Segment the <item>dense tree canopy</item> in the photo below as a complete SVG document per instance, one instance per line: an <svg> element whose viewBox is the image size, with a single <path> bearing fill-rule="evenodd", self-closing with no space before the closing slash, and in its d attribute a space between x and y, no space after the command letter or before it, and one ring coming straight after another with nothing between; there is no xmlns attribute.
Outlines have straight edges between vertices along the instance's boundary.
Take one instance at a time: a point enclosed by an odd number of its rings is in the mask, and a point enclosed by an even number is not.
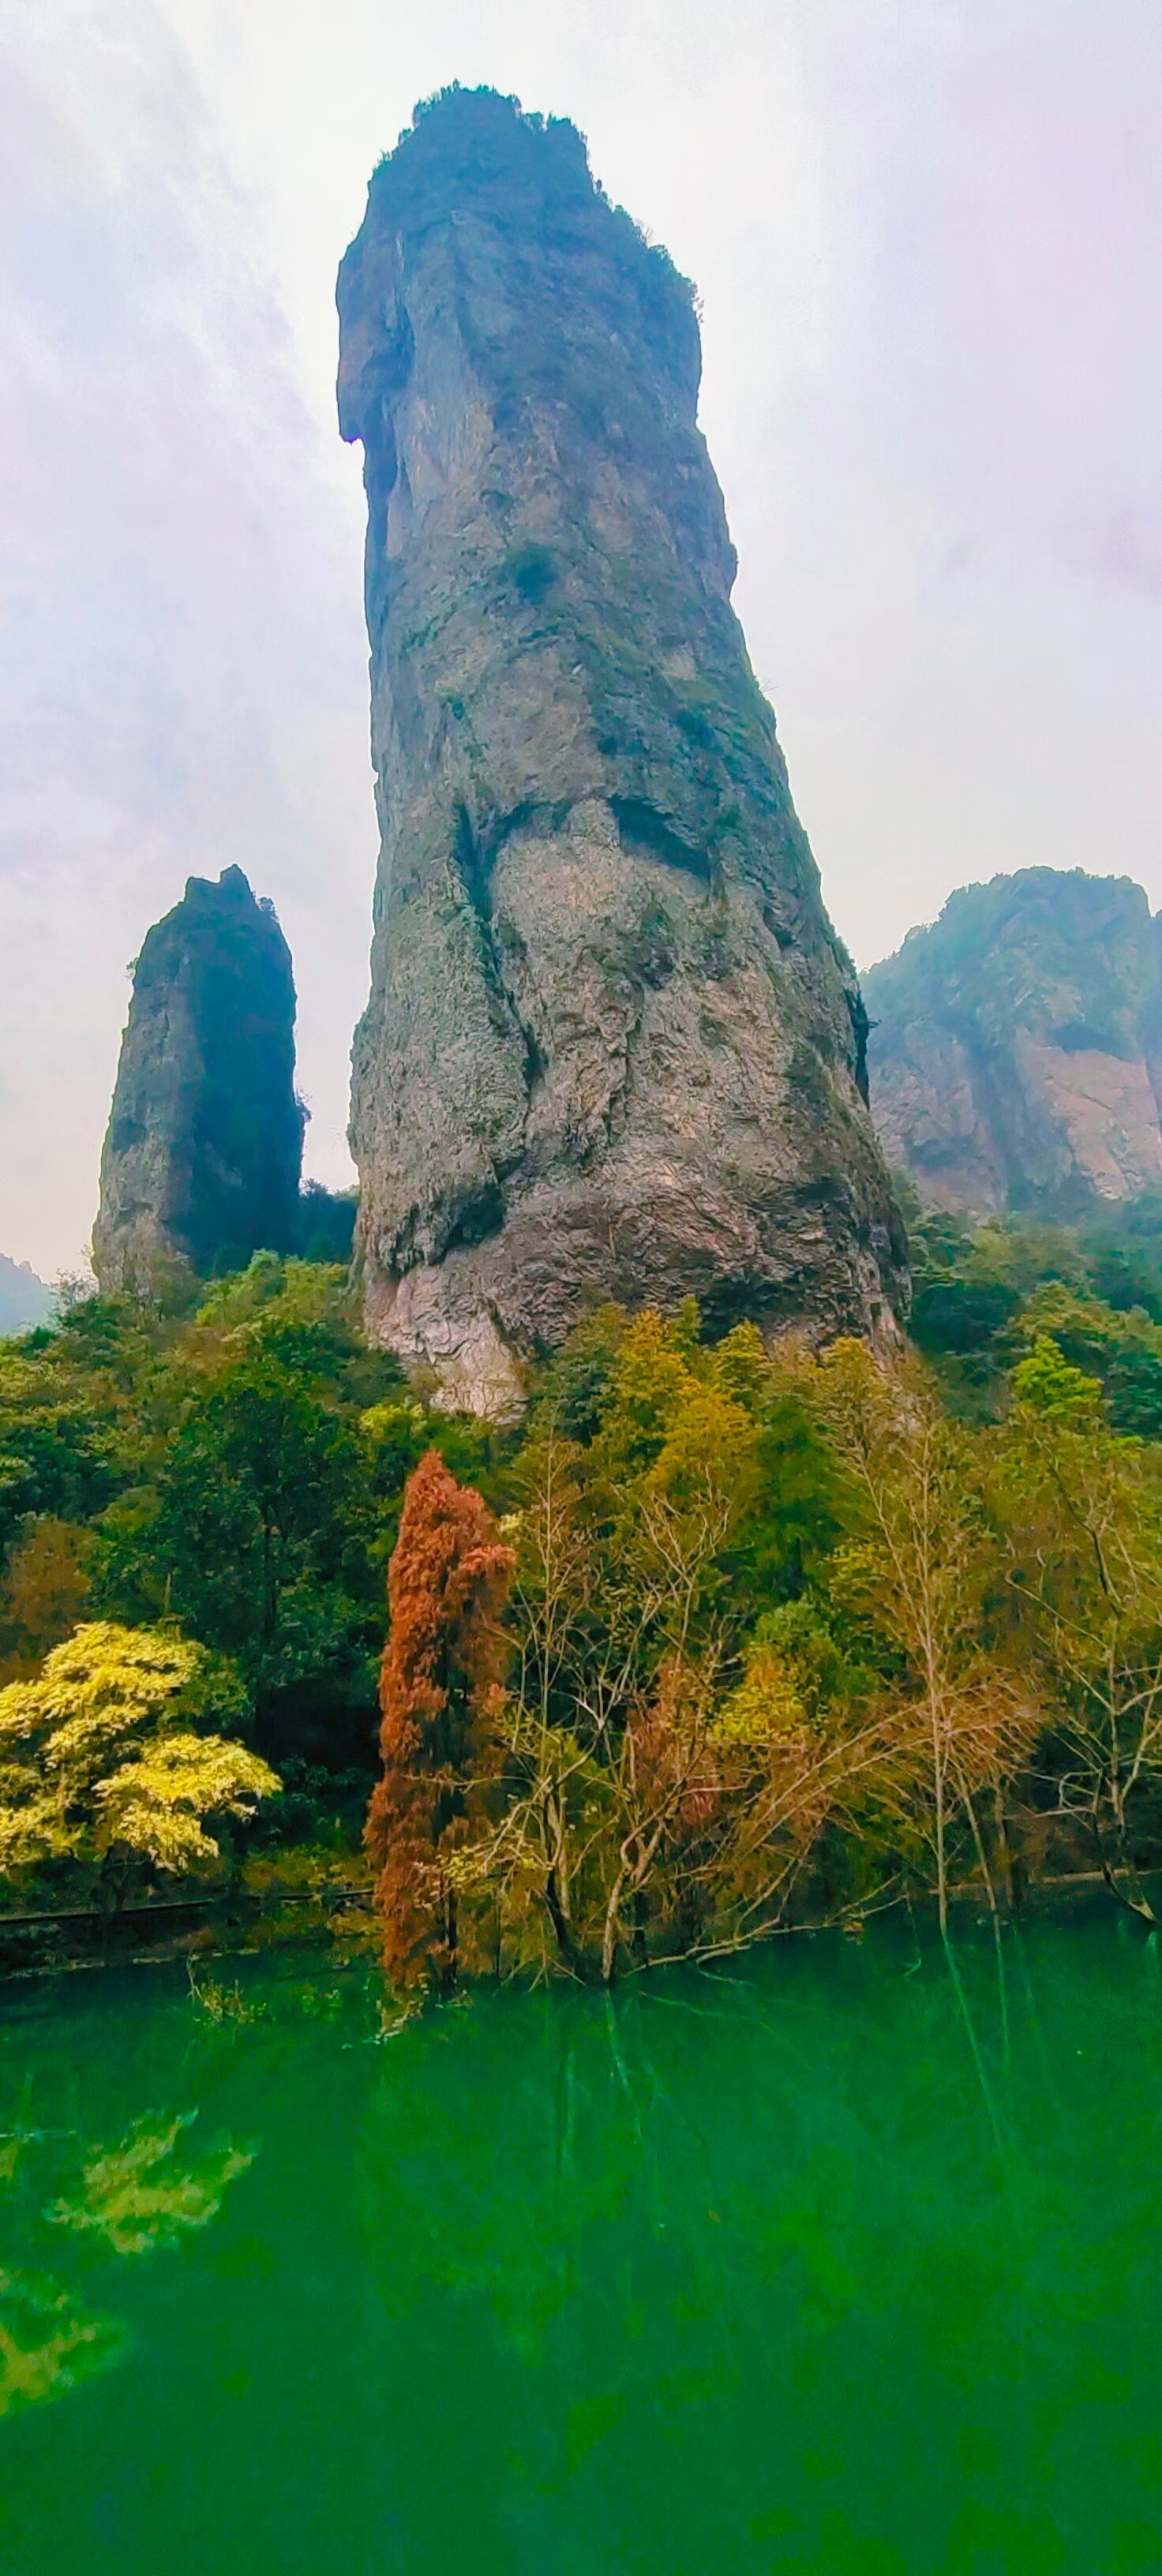
<svg viewBox="0 0 1162 2576"><path fill-rule="evenodd" d="M422 1407L409 1401L397 1363L363 1344L342 1270L258 1254L245 1271L167 1312L165 1303L85 1297L69 1305L57 1324L0 1345L0 1543L6 1554L0 1606L0 1674L27 1672L85 1608L137 1625L172 1619L185 1635L234 1660L255 1708L258 1743L277 1764L287 1757L340 1767L372 1760L386 1572L406 1477L433 1436ZM489 1442L450 1423L435 1431L461 1469L487 1468Z"/></svg>
<svg viewBox="0 0 1162 2576"><path fill-rule="evenodd" d="M367 1811L389 1969L399 1984L479 1967L613 1977L649 1959L722 1951L793 1920L842 1918L930 1891L944 1916L961 1887L999 1908L1040 1872L1100 1871L1124 1903L1151 1914L1150 1873L1162 1858L1162 1236L1149 1206L1099 1233L915 1217L916 1345L891 1359L843 1341L819 1354L792 1336L769 1348L751 1323L711 1340L693 1303L668 1318L601 1308L534 1377L523 1429L502 1434L432 1411L390 1357L367 1349L341 1269L264 1254L209 1289L141 1300L66 1297L57 1322L0 1345L0 1670L8 1871L170 1869L226 1836L357 1838ZM46 1694L100 1643L105 1675L139 1651L171 1696L132 1744L101 1718L101 1755L71 1790ZM192 1655L204 1704L189 1727L177 1709Z"/></svg>

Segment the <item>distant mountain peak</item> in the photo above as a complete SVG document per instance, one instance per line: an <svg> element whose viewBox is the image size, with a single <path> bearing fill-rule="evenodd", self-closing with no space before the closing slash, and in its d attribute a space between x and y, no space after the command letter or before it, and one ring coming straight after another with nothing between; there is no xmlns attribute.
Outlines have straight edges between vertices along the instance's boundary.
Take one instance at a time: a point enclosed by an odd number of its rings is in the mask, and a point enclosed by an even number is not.
<svg viewBox="0 0 1162 2576"><path fill-rule="evenodd" d="M885 1152L928 1203L981 1216L1017 1208L1069 1219L1162 1183L1162 949L1144 890L1129 878L1036 867L959 889L932 925L911 931L898 952L862 978L871 1025L868 1058L872 1110Z"/></svg>
<svg viewBox="0 0 1162 2576"><path fill-rule="evenodd" d="M54 1307L54 1292L32 1269L28 1262L18 1262L8 1255L0 1254L0 1335L9 1335L28 1329L46 1320Z"/></svg>
<svg viewBox="0 0 1162 2576"><path fill-rule="evenodd" d="M186 1263L198 1274L243 1264L256 1249L290 1250L297 1240L303 1113L294 1091L295 994L290 954L270 901L256 899L243 870L231 865L216 881L191 876L181 902L149 931L138 959L101 1169L100 1207L93 1239L94 1264L103 1290L133 1289L173 1262Z"/></svg>

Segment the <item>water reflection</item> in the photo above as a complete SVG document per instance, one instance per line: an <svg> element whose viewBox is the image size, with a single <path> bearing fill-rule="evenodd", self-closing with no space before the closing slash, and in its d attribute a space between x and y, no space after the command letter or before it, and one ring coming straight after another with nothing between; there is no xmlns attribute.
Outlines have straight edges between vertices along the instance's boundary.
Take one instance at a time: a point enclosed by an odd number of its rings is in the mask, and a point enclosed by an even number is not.
<svg viewBox="0 0 1162 2576"><path fill-rule="evenodd" d="M196 2160L180 2155L181 2144L197 2116L196 2110L171 2115L147 2114L138 2119L116 2145L94 2152L73 2132L40 2132L23 2124L0 2135L0 2418L66 2395L123 2358L131 2339L122 2319L88 2306L73 2289L37 2262L38 2240L47 2224L91 2238L94 2251L129 2258L173 2246L217 2217L228 2185L251 2165L258 2150L221 2139ZM74 2167L81 2158L80 2183L46 2204L44 2187L63 2162Z"/></svg>
<svg viewBox="0 0 1162 2576"><path fill-rule="evenodd" d="M1162 2024L1159 1953L1113 1927L1077 1932L1033 1926L997 1946L987 1925L957 1933L954 1956L886 1929L861 1943L790 1944L731 1975L661 1978L614 1995L502 1992L386 2030L378 1987L319 1985L256 1970L220 2025L163 1978L60 1992L51 2015L13 2011L0 2156L0 2384L26 2413L0 2433L17 2472L0 2485L0 2563L15 2576L252 2566L290 2576L606 2576L718 2576L986 2576L1151 2576L1161 2565ZM74 2408L41 2405L125 2347L86 2332L106 2309L133 2322L130 2368L84 2387Z"/></svg>
<svg viewBox="0 0 1162 2576"><path fill-rule="evenodd" d="M0 2418L37 2403L64 2395L120 2358L127 2337L116 2319L88 2312L70 2293L48 2277L0 2268Z"/></svg>
<svg viewBox="0 0 1162 2576"><path fill-rule="evenodd" d="M118 2359L124 2344L123 2331L115 2320L89 2311L60 2283L48 2275L0 2261L0 2417L8 2417L30 2406L65 2394ZM0 2135L0 2186L6 2219L10 2219L17 2178L30 2147L37 2143L35 2134L22 2126Z"/></svg>
<svg viewBox="0 0 1162 2576"><path fill-rule="evenodd" d="M388 2313L399 2321L421 2312L434 2293L483 2297L503 2342L529 2367L541 2364L550 2332L578 2291L578 2248L603 2226L616 2227L640 2184L640 2141L630 2121L605 2124L597 2153L576 2155L577 2057L570 2016L548 2007L541 2039L498 2089L493 2073L500 2034L487 2005L402 2030L390 2060L372 2086L359 2154L368 2266Z"/></svg>
<svg viewBox="0 0 1162 2576"><path fill-rule="evenodd" d="M92 2158L84 2167L79 2193L57 2200L45 2213L53 2223L79 2231L96 2231L117 2254L142 2255L177 2242L189 2231L203 2228L218 2214L226 2186L253 2163L257 2149L222 2142L194 2164L183 2167L172 2161L179 2140L198 2116L196 2110L169 2118L150 2113L136 2121L119 2145Z"/></svg>

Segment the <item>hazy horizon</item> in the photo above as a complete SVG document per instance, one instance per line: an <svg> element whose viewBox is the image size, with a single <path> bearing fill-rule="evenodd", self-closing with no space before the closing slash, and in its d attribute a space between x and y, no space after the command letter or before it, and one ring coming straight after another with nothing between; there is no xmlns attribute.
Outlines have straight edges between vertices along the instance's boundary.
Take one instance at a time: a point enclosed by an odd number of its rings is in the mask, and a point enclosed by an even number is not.
<svg viewBox="0 0 1162 2576"><path fill-rule="evenodd" d="M0 1250L47 1277L82 1260L128 993L126 964L186 882L236 862L276 905L295 958L309 1174L342 1185L350 1034L365 997L376 838L369 763L360 462L334 425L334 271L361 217L369 172L423 97L451 79L488 82L583 128L596 176L697 283L703 308L703 422L741 561L734 600L778 724L832 917L863 968L888 953L959 884L1037 863L1133 876L1162 904L1157 698L1162 569L1156 283L1162 239L1162 17L1143 0L723 0L713 26L685 0L432 0L421 16L381 0L248 0L245 14L223 0L0 0L7 363L0 389L3 658Z"/></svg>

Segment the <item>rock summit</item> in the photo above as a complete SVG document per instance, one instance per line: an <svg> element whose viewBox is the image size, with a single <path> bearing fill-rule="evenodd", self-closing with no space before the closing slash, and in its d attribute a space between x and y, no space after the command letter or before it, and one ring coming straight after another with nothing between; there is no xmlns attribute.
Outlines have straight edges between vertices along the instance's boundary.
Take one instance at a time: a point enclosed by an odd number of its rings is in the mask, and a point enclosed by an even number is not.
<svg viewBox="0 0 1162 2576"><path fill-rule="evenodd" d="M352 1142L362 1184L356 1246L371 1333L436 1384L442 1401L502 1417L520 1407L522 1366L602 1299L669 1307L693 1292L714 1330L739 1317L876 1333L904 1292L905 1242L865 1103L863 1010L852 964L825 916L816 866L793 807L772 713L755 680L729 599L736 566L720 492L697 421L700 344L693 289L593 181L580 133L490 92L450 91L428 105L372 178L365 220L339 271L341 433L364 447L373 756L381 830L370 1002L354 1047Z"/></svg>
<svg viewBox="0 0 1162 2576"><path fill-rule="evenodd" d="M290 954L270 901L256 899L244 873L234 865L213 881L191 876L182 901L148 932L137 963L101 1168L100 1207L93 1238L93 1261L101 1290L141 1292L179 1264L202 1276L245 1263L256 1249L288 1251L296 1240L304 1116L294 1092L295 994Z"/></svg>

